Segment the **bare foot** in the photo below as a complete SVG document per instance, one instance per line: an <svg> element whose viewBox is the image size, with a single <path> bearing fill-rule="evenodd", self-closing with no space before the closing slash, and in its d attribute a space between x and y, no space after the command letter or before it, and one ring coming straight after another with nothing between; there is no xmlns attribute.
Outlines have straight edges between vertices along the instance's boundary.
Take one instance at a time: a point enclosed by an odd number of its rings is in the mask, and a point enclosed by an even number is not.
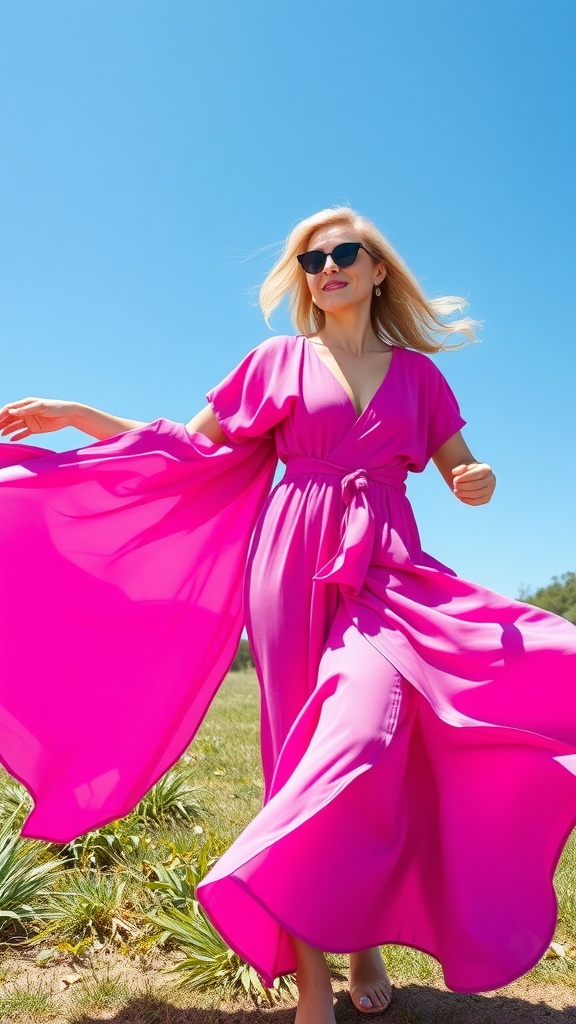
<svg viewBox="0 0 576 1024"><path fill-rule="evenodd" d="M299 999L295 1019L295 1024L336 1024L333 1006L333 996L331 986L327 989L320 985L299 989Z"/></svg>
<svg viewBox="0 0 576 1024"><path fill-rule="evenodd" d="M333 1006L333 995L329 970L326 961L322 952L303 943L293 938L297 959L296 979L299 992L299 998L295 1020L295 1024L336 1024Z"/></svg>
<svg viewBox="0 0 576 1024"><path fill-rule="evenodd" d="M391 999L391 983L379 947L376 947L350 954L349 989L352 1001L357 1010L366 1014L372 1014L381 1012L389 1006Z"/></svg>

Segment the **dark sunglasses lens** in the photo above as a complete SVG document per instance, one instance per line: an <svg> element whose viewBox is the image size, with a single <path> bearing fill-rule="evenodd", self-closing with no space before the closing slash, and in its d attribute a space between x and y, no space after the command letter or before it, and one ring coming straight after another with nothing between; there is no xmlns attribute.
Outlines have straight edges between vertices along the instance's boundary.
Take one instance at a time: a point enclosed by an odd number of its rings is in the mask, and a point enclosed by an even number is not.
<svg viewBox="0 0 576 1024"><path fill-rule="evenodd" d="M298 256L298 259L305 272L309 274L316 274L321 272L325 264L326 256L322 251L310 251Z"/></svg>
<svg viewBox="0 0 576 1024"><path fill-rule="evenodd" d="M332 258L335 264L340 267L347 267L352 265L356 259L361 245L358 243L343 243L335 247L332 254Z"/></svg>
<svg viewBox="0 0 576 1024"><path fill-rule="evenodd" d="M352 265L355 261L359 251L362 246L361 243L342 243L337 245L330 255L334 263L340 267L347 267ZM305 272L309 274L317 274L321 272L325 266L327 255L323 251L317 250L313 250L297 256L297 258Z"/></svg>

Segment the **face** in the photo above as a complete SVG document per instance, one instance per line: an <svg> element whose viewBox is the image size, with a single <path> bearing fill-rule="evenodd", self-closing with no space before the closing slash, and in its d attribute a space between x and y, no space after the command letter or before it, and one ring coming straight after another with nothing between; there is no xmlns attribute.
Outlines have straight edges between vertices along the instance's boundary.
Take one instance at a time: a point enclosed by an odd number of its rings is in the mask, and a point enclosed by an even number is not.
<svg viewBox="0 0 576 1024"><path fill-rule="evenodd" d="M375 286L385 278L385 263L376 263L369 254L361 248L354 263L350 267L339 268L328 255L324 268L318 275L306 274L307 284L314 303L322 310L337 315L338 311L360 304L370 304ZM362 236L351 227L339 225L319 229L313 234L307 246L307 250L319 250L330 254L338 244L345 242L362 242Z"/></svg>

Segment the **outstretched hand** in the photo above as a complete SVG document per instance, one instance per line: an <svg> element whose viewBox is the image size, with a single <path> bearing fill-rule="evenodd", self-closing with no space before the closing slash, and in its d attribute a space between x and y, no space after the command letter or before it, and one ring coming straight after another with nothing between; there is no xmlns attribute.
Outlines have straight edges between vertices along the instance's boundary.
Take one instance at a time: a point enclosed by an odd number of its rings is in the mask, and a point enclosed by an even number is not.
<svg viewBox="0 0 576 1024"><path fill-rule="evenodd" d="M456 497L465 504L474 505L481 505L489 502L495 490L496 480L493 471L488 464L471 463L458 465L452 469L453 481L453 491Z"/></svg>
<svg viewBox="0 0 576 1024"><path fill-rule="evenodd" d="M8 404L0 409L0 435L5 436L10 436L10 441L17 442L34 434L50 432L72 425L72 418L74 407L74 403L57 400L30 397Z"/></svg>

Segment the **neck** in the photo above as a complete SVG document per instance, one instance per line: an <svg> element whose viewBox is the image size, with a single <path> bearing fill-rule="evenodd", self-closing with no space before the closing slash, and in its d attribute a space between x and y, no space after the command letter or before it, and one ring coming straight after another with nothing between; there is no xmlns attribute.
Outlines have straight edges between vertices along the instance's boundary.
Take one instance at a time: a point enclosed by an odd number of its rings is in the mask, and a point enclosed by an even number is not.
<svg viewBox="0 0 576 1024"><path fill-rule="evenodd" d="M336 318L328 312L325 316L325 322L316 335L327 347L346 349L353 355L359 356L368 351L380 351L385 347L383 342L376 335L371 324L369 308L359 310L341 310Z"/></svg>

